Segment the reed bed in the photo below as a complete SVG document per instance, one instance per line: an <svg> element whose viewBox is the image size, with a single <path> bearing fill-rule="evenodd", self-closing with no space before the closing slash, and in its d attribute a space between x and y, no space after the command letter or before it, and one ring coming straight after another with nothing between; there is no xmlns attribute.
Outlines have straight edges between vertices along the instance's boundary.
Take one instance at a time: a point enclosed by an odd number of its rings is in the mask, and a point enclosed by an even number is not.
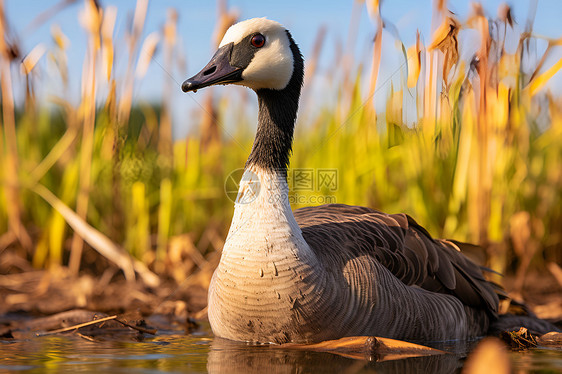
<svg viewBox="0 0 562 374"><path fill-rule="evenodd" d="M545 67L549 53L562 44L562 39L548 39L534 34L531 21L523 29L514 27L510 8L503 4L495 18L487 18L478 2L468 19L461 20L447 10L446 1L435 2L433 34L425 46L419 36L412 47L399 43L405 59L399 72L404 78L400 85L381 85L379 74L382 38L396 38L389 25L383 24L379 1L366 2L374 26L373 59L369 66L354 63L343 71L335 106L309 98L306 86L294 147L291 170L337 170L336 185L323 185L296 192L301 197L292 208L323 201L365 205L389 212L407 212L436 236L481 244L487 264L499 272L516 273L519 289L529 267L556 269L562 259L562 100L543 87L561 67L562 61ZM15 273L26 268L13 258L31 262L34 268L69 269L75 276L85 269L101 274L110 262L122 269L127 278L141 277L149 285L167 277L181 282L202 268L206 282L222 246L234 206L223 188L230 174L244 164L252 139L243 113L233 138L225 136L218 123L232 108L232 100L206 94L197 133L171 142L172 115L168 95L155 105L142 105L133 101L133 88L143 77L157 47L163 50L165 68L170 71L181 57L177 34L178 10L170 10L162 28L141 39L149 1L139 0L127 36L128 61L125 77L116 77L114 30L117 8L85 0L78 17L89 38L83 67L81 97L76 106L63 96L53 98L54 109L35 99L36 64L44 54L55 64L63 88L71 84L66 60L67 42L62 30L52 25L53 47L39 46L23 56L14 31L9 26L0 0L0 68L2 76L2 117L0 136L0 253L14 253L1 267ZM480 48L469 62L461 60L458 52L462 34L478 35ZM220 1L215 43L239 15ZM321 30L307 71L307 86L315 80L318 51L323 47L325 30ZM12 95L14 82L27 82L26 101L16 108ZM374 93L385 90L386 112L375 113ZM506 37L519 38L515 53L508 53L505 48ZM539 39L549 46L539 57L531 47ZM176 88L171 80L164 80L165 93Z"/></svg>

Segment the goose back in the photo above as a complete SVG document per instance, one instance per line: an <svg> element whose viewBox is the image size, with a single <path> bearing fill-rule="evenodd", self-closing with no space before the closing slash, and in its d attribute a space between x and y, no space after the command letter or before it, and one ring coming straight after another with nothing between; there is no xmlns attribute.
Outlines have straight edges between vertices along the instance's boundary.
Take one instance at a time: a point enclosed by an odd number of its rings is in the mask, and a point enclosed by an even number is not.
<svg viewBox="0 0 562 374"><path fill-rule="evenodd" d="M386 214L366 207L352 206L340 204L329 204L320 206L303 208L294 211L295 218L302 231L303 237L322 263L327 264L335 269L343 267L349 258L367 255L375 259L392 273L395 277L406 285L419 287L425 290L454 296L470 307L483 310L491 316L497 316L499 300L494 286L484 278L481 268L461 253L457 242L433 239L427 231L406 214Z"/></svg>

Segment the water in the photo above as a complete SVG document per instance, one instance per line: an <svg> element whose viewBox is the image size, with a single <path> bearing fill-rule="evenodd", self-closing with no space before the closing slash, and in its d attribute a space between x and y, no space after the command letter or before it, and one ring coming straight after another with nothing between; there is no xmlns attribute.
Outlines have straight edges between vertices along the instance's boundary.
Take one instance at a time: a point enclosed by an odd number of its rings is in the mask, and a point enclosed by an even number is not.
<svg viewBox="0 0 562 374"><path fill-rule="evenodd" d="M274 349L265 346L255 347L213 338L207 327L191 335L160 335L156 337L146 337L139 341L132 341L129 337L122 340L119 336L96 338L95 343L75 334L63 334L11 341L0 341L0 372L31 373L75 373L79 372L114 373L241 373L245 374L260 373L318 373L451 373L460 372L467 354L477 342L450 342L435 346L452 354L410 358L380 362L353 359L329 353ZM516 372L562 373L562 351L555 349L536 349L524 352L511 352L510 356Z"/></svg>

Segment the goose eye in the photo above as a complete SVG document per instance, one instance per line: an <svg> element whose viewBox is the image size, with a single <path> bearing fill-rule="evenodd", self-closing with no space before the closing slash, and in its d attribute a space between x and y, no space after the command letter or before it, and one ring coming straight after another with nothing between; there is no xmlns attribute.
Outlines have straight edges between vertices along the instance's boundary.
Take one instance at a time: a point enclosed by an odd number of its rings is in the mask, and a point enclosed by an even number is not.
<svg viewBox="0 0 562 374"><path fill-rule="evenodd" d="M253 36L251 40L251 44L255 47L260 48L265 44L265 38L264 36L260 34L257 34Z"/></svg>

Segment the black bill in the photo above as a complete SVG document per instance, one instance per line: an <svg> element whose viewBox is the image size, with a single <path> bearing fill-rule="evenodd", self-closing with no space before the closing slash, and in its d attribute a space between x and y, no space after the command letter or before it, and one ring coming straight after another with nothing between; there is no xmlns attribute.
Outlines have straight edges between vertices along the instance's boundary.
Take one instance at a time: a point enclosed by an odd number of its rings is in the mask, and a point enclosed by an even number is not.
<svg viewBox="0 0 562 374"><path fill-rule="evenodd" d="M194 91L195 93L198 89L217 84L224 84L236 82L242 80L242 68L237 67L230 65L230 59L233 46L233 43L230 43L220 48L219 48L208 64L196 75L183 82L182 89L185 92Z"/></svg>

